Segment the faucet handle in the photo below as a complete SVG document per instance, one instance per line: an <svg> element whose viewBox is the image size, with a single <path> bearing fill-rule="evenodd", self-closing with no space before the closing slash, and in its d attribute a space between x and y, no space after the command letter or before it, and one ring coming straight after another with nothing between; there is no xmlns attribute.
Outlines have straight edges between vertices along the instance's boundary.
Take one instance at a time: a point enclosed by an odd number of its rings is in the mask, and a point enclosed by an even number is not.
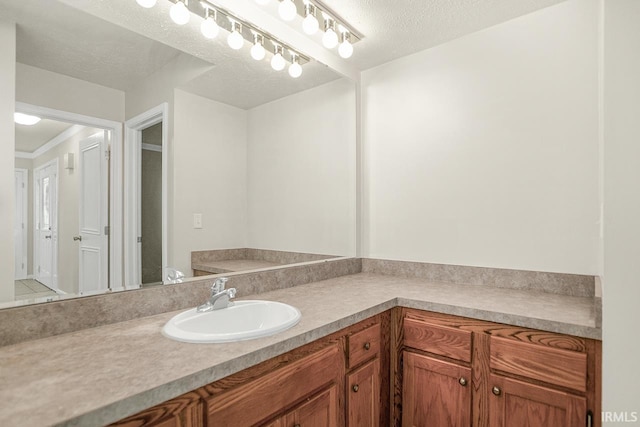
<svg viewBox="0 0 640 427"><path fill-rule="evenodd" d="M226 283L228 280L228 278L224 277L220 278L217 278L214 282L211 288L212 294L218 293L224 291L225 289Z"/></svg>

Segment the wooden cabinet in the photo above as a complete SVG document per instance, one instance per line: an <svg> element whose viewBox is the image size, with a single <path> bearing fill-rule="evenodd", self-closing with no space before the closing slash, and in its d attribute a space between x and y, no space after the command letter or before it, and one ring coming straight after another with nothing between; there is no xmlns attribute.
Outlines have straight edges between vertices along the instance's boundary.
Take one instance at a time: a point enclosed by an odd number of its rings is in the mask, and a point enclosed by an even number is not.
<svg viewBox="0 0 640 427"><path fill-rule="evenodd" d="M397 358L394 370L395 397L394 424L405 426L443 425L483 427L487 426L570 427L587 425L587 418L600 411L600 343L596 341L536 330L408 309L400 309L395 318ZM591 425L600 426L600 420L593 416Z"/></svg>
<svg viewBox="0 0 640 427"><path fill-rule="evenodd" d="M347 426L353 427L366 426L379 426L380 418L380 359L376 358L350 373L347 377Z"/></svg>
<svg viewBox="0 0 640 427"><path fill-rule="evenodd" d="M389 425L388 406L380 401L388 401L389 373L389 338L381 331L389 330L390 316L389 312L376 316L331 335L207 385L185 395L141 412L115 424L120 426L137 427L147 426L164 427L263 426L276 427L332 427Z"/></svg>
<svg viewBox="0 0 640 427"><path fill-rule="evenodd" d="M471 418L471 389L470 385L471 372L469 368L453 363L440 360L408 351L404 351L403 360L404 379L402 425L406 427L433 426L469 427Z"/></svg>

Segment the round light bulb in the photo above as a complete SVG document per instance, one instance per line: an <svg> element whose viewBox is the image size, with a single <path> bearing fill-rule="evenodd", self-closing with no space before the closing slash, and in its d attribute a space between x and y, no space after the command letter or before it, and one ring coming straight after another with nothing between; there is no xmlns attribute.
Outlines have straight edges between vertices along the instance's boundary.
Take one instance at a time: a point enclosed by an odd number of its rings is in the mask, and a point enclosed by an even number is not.
<svg viewBox="0 0 640 427"><path fill-rule="evenodd" d="M184 2L181 0L179 0L171 7L170 12L170 17L175 23L179 25L183 25L189 22L190 17L190 13Z"/></svg>
<svg viewBox="0 0 640 427"><path fill-rule="evenodd" d="M261 5L265 5L269 3L271 1L269 0L255 0L257 4Z"/></svg>
<svg viewBox="0 0 640 427"><path fill-rule="evenodd" d="M283 0L278 7L278 11L281 18L286 21L290 21L294 19L297 13L296 7L292 0Z"/></svg>
<svg viewBox="0 0 640 427"><path fill-rule="evenodd" d="M332 49L337 46L339 41L337 33L332 28L328 28L324 34L322 40L323 45L328 49Z"/></svg>
<svg viewBox="0 0 640 427"><path fill-rule="evenodd" d="M156 5L156 0L136 0L139 5L145 8L151 8Z"/></svg>
<svg viewBox="0 0 640 427"><path fill-rule="evenodd" d="M285 60L281 53L276 53L273 57L271 61L271 65L274 70L279 71L283 70L286 64L285 65Z"/></svg>
<svg viewBox="0 0 640 427"><path fill-rule="evenodd" d="M315 34L317 32L319 28L319 23L318 21L313 14L309 14L304 18L303 22L302 27L303 25L303 30L306 34L311 35Z"/></svg>
<svg viewBox="0 0 640 427"><path fill-rule="evenodd" d="M252 47L250 51L251 57L256 60L261 60L265 58L266 52L264 47L261 43L257 42Z"/></svg>
<svg viewBox="0 0 640 427"><path fill-rule="evenodd" d="M344 40L340 45L338 50L339 54L341 57L346 59L351 57L353 53L353 46L348 40Z"/></svg>
<svg viewBox="0 0 640 427"><path fill-rule="evenodd" d="M301 66L298 62L294 62L289 66L288 71L289 75L293 78L297 78L301 76L302 72L302 68Z"/></svg>
<svg viewBox="0 0 640 427"><path fill-rule="evenodd" d="M241 49L242 48L244 44L244 40L242 36L237 29L234 29L234 31L230 33L227 40L228 44L232 49L237 50Z"/></svg>
<svg viewBox="0 0 640 427"><path fill-rule="evenodd" d="M219 31L219 27L215 20L214 20L213 16L209 16L202 22L201 27L201 32L203 36L209 39L213 39L218 35Z"/></svg>

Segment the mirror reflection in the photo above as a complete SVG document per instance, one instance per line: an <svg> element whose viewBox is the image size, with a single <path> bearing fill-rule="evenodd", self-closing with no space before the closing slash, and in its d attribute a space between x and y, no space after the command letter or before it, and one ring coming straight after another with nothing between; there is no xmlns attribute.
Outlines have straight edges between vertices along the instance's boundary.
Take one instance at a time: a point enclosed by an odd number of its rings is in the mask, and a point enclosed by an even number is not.
<svg viewBox="0 0 640 427"><path fill-rule="evenodd" d="M0 0L1 15L16 21L16 112L39 118L38 124L15 124L15 257L13 283L0 283L0 307L151 286L184 280L181 276L217 274L355 254L355 85L314 61L304 65L304 73L299 79L271 70L268 54L264 61L255 61L248 55L249 45L239 52L231 51L224 41L196 40L198 29L170 27L173 38L183 44L170 46L142 35L135 18L123 27L55 1L43 12L36 1L13 2ZM161 12L123 5L120 14L157 13L145 18L152 22L169 18Z"/></svg>

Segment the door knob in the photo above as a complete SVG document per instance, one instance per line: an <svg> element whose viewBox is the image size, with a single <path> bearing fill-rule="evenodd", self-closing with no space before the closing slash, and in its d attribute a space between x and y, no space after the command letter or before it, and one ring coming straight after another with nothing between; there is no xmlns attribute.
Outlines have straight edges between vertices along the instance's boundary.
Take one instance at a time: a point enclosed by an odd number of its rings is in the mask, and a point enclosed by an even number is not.
<svg viewBox="0 0 640 427"><path fill-rule="evenodd" d="M73 239L75 241L82 241L82 237L81 235L79 236L74 236Z"/></svg>
<svg viewBox="0 0 640 427"><path fill-rule="evenodd" d="M47 235L46 234L45 239L50 239L53 237L51 235Z"/></svg>

